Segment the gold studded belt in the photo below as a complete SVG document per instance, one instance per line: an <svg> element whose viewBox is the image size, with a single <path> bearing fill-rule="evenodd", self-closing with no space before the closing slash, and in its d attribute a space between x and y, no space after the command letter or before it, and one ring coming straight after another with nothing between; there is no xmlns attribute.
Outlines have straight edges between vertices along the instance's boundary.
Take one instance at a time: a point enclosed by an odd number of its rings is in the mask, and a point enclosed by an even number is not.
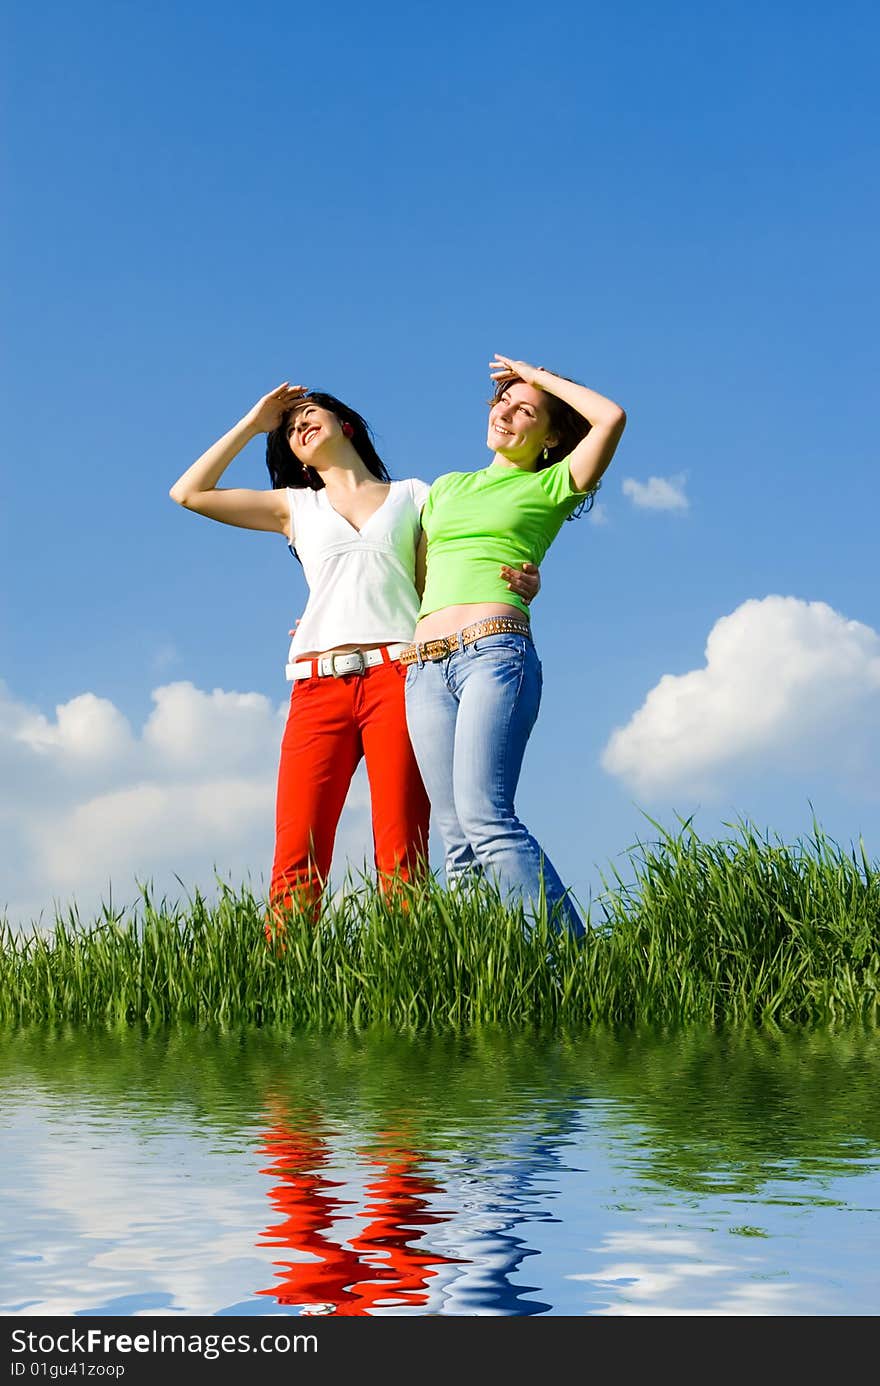
<svg viewBox="0 0 880 1386"><path fill-rule="evenodd" d="M487 617L450 635L407 646L400 652L399 661L403 666L420 661L434 662L457 652L461 646L468 646L484 636L508 633L519 634L531 640L530 622L510 617Z"/></svg>

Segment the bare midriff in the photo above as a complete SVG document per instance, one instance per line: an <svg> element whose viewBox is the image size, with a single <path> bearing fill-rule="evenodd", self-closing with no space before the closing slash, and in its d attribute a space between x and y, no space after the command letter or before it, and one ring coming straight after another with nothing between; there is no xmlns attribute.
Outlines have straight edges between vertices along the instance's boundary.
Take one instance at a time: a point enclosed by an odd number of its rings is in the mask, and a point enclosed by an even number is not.
<svg viewBox="0 0 880 1386"><path fill-rule="evenodd" d="M418 643L450 635L488 617L498 616L511 617L528 624L529 616L518 607L503 603L487 602L483 603L462 604L446 607L430 613L421 619L416 626L414 641Z"/></svg>
<svg viewBox="0 0 880 1386"><path fill-rule="evenodd" d="M334 654L348 653L358 650L369 650L381 648L388 645L406 643L395 640L358 644L357 643L341 644L326 650L297 653L295 657L296 661L302 661L328 657Z"/></svg>

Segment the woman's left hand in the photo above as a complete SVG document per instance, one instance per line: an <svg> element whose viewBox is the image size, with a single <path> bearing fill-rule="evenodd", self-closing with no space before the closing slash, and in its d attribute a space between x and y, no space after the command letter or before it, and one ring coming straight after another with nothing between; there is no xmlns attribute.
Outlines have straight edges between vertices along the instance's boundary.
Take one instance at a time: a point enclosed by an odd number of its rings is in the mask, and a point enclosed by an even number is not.
<svg viewBox="0 0 880 1386"><path fill-rule="evenodd" d="M525 562L517 569L502 564L500 571L502 578L507 580L508 590L514 592L528 605L538 593L541 583L539 570L533 563Z"/></svg>
<svg viewBox="0 0 880 1386"><path fill-rule="evenodd" d="M515 377L520 379L526 384L537 388L541 388L536 379L541 368L533 366L524 361L511 359L496 353L493 361L490 365L490 375L495 380L502 380L508 377Z"/></svg>

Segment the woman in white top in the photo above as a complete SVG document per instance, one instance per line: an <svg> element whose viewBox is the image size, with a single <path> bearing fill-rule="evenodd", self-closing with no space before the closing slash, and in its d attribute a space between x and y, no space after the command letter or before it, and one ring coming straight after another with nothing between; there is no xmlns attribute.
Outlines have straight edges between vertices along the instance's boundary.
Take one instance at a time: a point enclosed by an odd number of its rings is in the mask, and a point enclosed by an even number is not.
<svg viewBox="0 0 880 1386"><path fill-rule="evenodd" d="M391 481L361 415L331 395L284 383L263 397L180 477L169 493L183 507L234 526L283 534L302 565L309 588L308 603L291 642L286 674L293 683L289 715L281 747L276 804L276 836L270 890L274 918L293 903L316 916L330 867L337 825L354 771L364 755L370 784L375 861L381 889L396 879L409 880L427 863L429 805L407 733L404 699L404 671L398 656L414 633L422 581L416 570L423 551L420 514L429 486L417 479ZM267 433L266 458L273 489L259 490L218 488L223 473L248 442ZM526 564L524 570L502 569L512 589L528 602L538 589L537 570Z"/></svg>

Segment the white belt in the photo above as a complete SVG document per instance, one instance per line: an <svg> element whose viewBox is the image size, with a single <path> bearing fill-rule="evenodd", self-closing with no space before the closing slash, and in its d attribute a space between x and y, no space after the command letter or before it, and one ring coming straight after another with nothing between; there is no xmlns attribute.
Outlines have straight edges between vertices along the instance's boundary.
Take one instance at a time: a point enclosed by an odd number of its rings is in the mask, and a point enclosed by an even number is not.
<svg viewBox="0 0 880 1386"><path fill-rule="evenodd" d="M367 668L397 659L406 646L405 642L367 650L354 650L286 664L286 674L288 681L315 676L329 676L340 677L353 674L363 674ZM387 661L383 656L383 649L387 655Z"/></svg>

